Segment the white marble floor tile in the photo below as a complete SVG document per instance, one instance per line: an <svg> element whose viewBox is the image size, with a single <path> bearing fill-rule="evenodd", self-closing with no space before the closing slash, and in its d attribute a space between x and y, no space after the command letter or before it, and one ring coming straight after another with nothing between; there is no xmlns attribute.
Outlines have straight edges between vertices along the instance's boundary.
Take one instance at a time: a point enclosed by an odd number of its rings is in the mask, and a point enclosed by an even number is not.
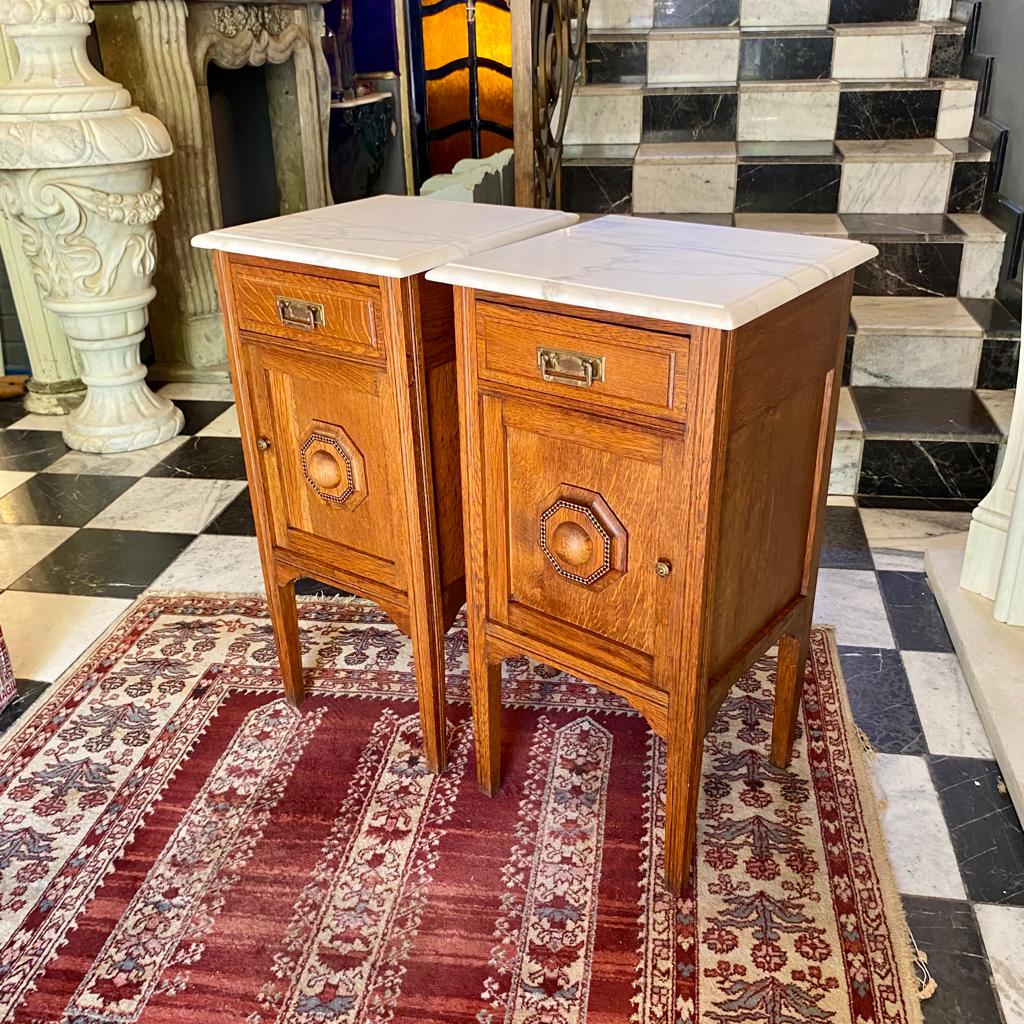
<svg viewBox="0 0 1024 1024"><path fill-rule="evenodd" d="M236 405L232 406L219 415L204 427L199 430L197 436L226 437L241 437Z"/></svg>
<svg viewBox="0 0 1024 1024"><path fill-rule="evenodd" d="M918 17L922 21L927 22L948 20L951 12L952 0L921 0L921 4Z"/></svg>
<svg viewBox="0 0 1024 1024"><path fill-rule="evenodd" d="M751 214L737 213L735 217L735 227L791 233L809 234L825 237L848 238L848 230L837 214L789 214L755 213Z"/></svg>
<svg viewBox="0 0 1024 1024"><path fill-rule="evenodd" d="M963 252L958 295L968 298L994 298L999 280L1004 250L1004 241L979 242L970 240L963 246Z"/></svg>
<svg viewBox="0 0 1024 1024"><path fill-rule="evenodd" d="M885 611L876 576L873 571L826 569L819 570L813 618L815 623L836 626L836 642L841 645L892 648L896 646Z"/></svg>
<svg viewBox="0 0 1024 1024"><path fill-rule="evenodd" d="M981 389L976 392L1003 434L1008 435L1015 398L1015 390L993 390Z"/></svg>
<svg viewBox="0 0 1024 1024"><path fill-rule="evenodd" d="M969 79L948 79L944 80L935 135L936 139L964 139L969 137L972 129L977 90L977 82Z"/></svg>
<svg viewBox="0 0 1024 1024"><path fill-rule="evenodd" d="M737 129L737 139L741 141L774 141L825 140L834 138L839 106L839 83L821 82L803 84L770 82L772 83L744 83L740 88Z"/></svg>
<svg viewBox="0 0 1024 1024"><path fill-rule="evenodd" d="M982 337L983 330L958 299L950 297L853 296L851 304L851 312L856 322L858 335L870 333L875 334L907 336L913 335Z"/></svg>
<svg viewBox="0 0 1024 1024"><path fill-rule="evenodd" d="M105 508L87 524L87 528L116 529L170 533L199 534L246 486L245 482L210 479L142 478Z"/></svg>
<svg viewBox="0 0 1024 1024"><path fill-rule="evenodd" d="M46 473L88 474L142 476L161 460L185 442L185 437L178 436L160 444L136 451L112 454L99 454L71 451L60 458L47 468Z"/></svg>
<svg viewBox="0 0 1024 1024"><path fill-rule="evenodd" d="M150 587L150 591L197 593L264 593L264 582L259 559L257 540L253 537L205 535L196 538Z"/></svg>
<svg viewBox="0 0 1024 1024"><path fill-rule="evenodd" d="M867 25L833 25L835 37L832 76L839 80L888 80L927 77L932 46L933 30L918 23L909 22L902 24Z"/></svg>
<svg viewBox="0 0 1024 1024"><path fill-rule="evenodd" d="M741 0L740 22L743 27L764 26L800 26L825 25L828 21L830 0Z"/></svg>
<svg viewBox="0 0 1024 1024"><path fill-rule="evenodd" d="M1005 1024L1024 1024L1024 926L1024 907L986 904L976 904L975 911L990 964Z"/></svg>
<svg viewBox="0 0 1024 1024"><path fill-rule="evenodd" d="M9 590L0 594L0 619L16 677L49 682L57 680L105 631L131 604L132 600L16 591Z"/></svg>
<svg viewBox="0 0 1024 1024"><path fill-rule="evenodd" d="M886 213L907 214L940 213L945 209L953 168L952 160L931 159L920 162L905 160L870 162L844 162L840 190L839 213Z"/></svg>
<svg viewBox="0 0 1024 1024"><path fill-rule="evenodd" d="M834 439L829 485L829 495L851 495L856 493L863 451L864 442L862 437L840 437Z"/></svg>
<svg viewBox="0 0 1024 1024"><path fill-rule="evenodd" d="M732 211L735 196L737 165L733 162L698 162L688 159L683 162L675 163L665 160L641 161L641 154L645 147L641 146L633 171L633 210L637 213L726 213Z"/></svg>
<svg viewBox="0 0 1024 1024"><path fill-rule="evenodd" d="M653 25L653 0L591 0L587 23L589 29L645 28Z"/></svg>
<svg viewBox="0 0 1024 1024"><path fill-rule="evenodd" d="M867 334L855 338L851 366L851 384L855 386L954 388L971 388L976 380L982 345L981 337L911 335L907 336Z"/></svg>
<svg viewBox="0 0 1024 1024"><path fill-rule="evenodd" d="M735 83L738 72L740 38L738 30L728 33L705 32L661 34L649 38L648 49L647 80L649 84L710 83Z"/></svg>
<svg viewBox="0 0 1024 1024"><path fill-rule="evenodd" d="M949 214L950 219L968 236L965 241L970 243L986 241L988 242L1005 241L1006 233L988 218L980 214Z"/></svg>
<svg viewBox="0 0 1024 1024"><path fill-rule="evenodd" d="M567 145L640 143L643 97L639 88L624 89L620 86L591 86L584 90L577 90L572 99L567 118L564 141Z"/></svg>
<svg viewBox="0 0 1024 1024"><path fill-rule="evenodd" d="M0 473L0 497L15 489L35 475L35 472L2 470Z"/></svg>
<svg viewBox="0 0 1024 1024"><path fill-rule="evenodd" d="M235 397L230 381L226 380L222 382L176 382L166 384L158 388L158 393L164 397L173 400L235 401Z"/></svg>
<svg viewBox="0 0 1024 1024"><path fill-rule="evenodd" d="M924 758L914 756L878 754L877 759L876 778L884 794L886 805L883 811L882 823L898 891L907 894L964 900L966 895L941 807Z"/></svg>
<svg viewBox="0 0 1024 1024"><path fill-rule="evenodd" d="M993 753L956 655L952 653L903 651L902 657L930 753L958 757L993 759Z"/></svg>
<svg viewBox="0 0 1024 1024"><path fill-rule="evenodd" d="M923 571L924 552L930 547L951 545L959 542L972 521L970 512L861 508L860 515L876 569L902 571Z"/></svg>
<svg viewBox="0 0 1024 1024"><path fill-rule="evenodd" d="M68 415L54 415L28 414L11 424L9 429L18 429L44 431L63 431L68 419Z"/></svg>
<svg viewBox="0 0 1024 1024"><path fill-rule="evenodd" d="M8 587L40 560L76 531L76 528L41 525L14 525L0 524L0 589ZM0 620L0 629L4 624Z"/></svg>

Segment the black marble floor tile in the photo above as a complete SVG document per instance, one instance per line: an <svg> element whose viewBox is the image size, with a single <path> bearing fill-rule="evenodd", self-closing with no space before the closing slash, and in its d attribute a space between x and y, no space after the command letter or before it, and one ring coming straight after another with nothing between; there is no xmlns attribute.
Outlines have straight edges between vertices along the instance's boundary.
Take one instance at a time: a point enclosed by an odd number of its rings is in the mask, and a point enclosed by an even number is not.
<svg viewBox="0 0 1024 1024"><path fill-rule="evenodd" d="M647 44L645 40L604 40L587 42L585 71L587 83L646 83L647 65Z"/></svg>
<svg viewBox="0 0 1024 1024"><path fill-rule="evenodd" d="M824 31L813 34L788 33L744 35L740 43L739 80L750 81L825 79L830 77L834 37L830 33Z"/></svg>
<svg viewBox="0 0 1024 1024"><path fill-rule="evenodd" d="M248 487L234 498L203 532L224 535L234 535L255 536L255 530L253 514Z"/></svg>
<svg viewBox="0 0 1024 1024"><path fill-rule="evenodd" d="M43 693L49 684L34 680L16 679L17 695L0 713L0 735L10 729Z"/></svg>
<svg viewBox="0 0 1024 1024"><path fill-rule="evenodd" d="M205 401L191 400L175 400L173 404L177 406L182 412L185 420L182 435L192 435L196 434L232 405L232 402Z"/></svg>
<svg viewBox="0 0 1024 1024"><path fill-rule="evenodd" d="M988 182L990 163L975 161L955 161L953 171L949 198L947 204L947 210L951 213L981 213L984 201Z"/></svg>
<svg viewBox="0 0 1024 1024"><path fill-rule="evenodd" d="M865 495L908 500L902 503L892 500L874 507L934 508L961 511L971 510L991 489L999 447L996 443L902 440L869 440L865 441L857 490L858 500ZM932 503L925 503L924 499L932 499Z"/></svg>
<svg viewBox="0 0 1024 1024"><path fill-rule="evenodd" d="M997 1024L1001 1017L984 945L970 904L963 901L920 896L902 895L908 925L919 948L927 954L929 970L938 983L935 993L921 1004L925 1024Z"/></svg>
<svg viewBox="0 0 1024 1024"><path fill-rule="evenodd" d="M940 652L951 652L953 647L942 616L924 573L904 571L878 571L879 586L898 648L902 650Z"/></svg>
<svg viewBox="0 0 1024 1024"><path fill-rule="evenodd" d="M650 93L643 96L642 142L734 141L736 136L737 116L737 93L733 91L691 92L680 93Z"/></svg>
<svg viewBox="0 0 1024 1024"><path fill-rule="evenodd" d="M902 89L882 90L848 89L841 91L836 132L836 139L863 140L917 139L934 138L942 90Z"/></svg>
<svg viewBox="0 0 1024 1024"><path fill-rule="evenodd" d="M873 561L858 509L850 506L830 506L826 507L820 563L822 568L873 569Z"/></svg>
<svg viewBox="0 0 1024 1024"><path fill-rule="evenodd" d="M965 436L999 439L1001 433L983 404L972 389L853 387L851 391L867 436L905 436L915 438L961 438Z"/></svg>
<svg viewBox="0 0 1024 1024"><path fill-rule="evenodd" d="M1018 340L1021 336L1021 324L1014 313L997 300L985 299L964 298L960 301L983 330L986 338L1006 340Z"/></svg>
<svg viewBox="0 0 1024 1024"><path fill-rule="evenodd" d="M643 218L669 220L685 223L707 224L718 226L730 227L734 226L734 219L732 214L722 213L708 213L704 214L696 213L644 213Z"/></svg>
<svg viewBox="0 0 1024 1024"><path fill-rule="evenodd" d="M58 431L43 431L16 429L7 429L0 432L0 471L39 471L45 469L69 450Z"/></svg>
<svg viewBox="0 0 1024 1024"><path fill-rule="evenodd" d="M855 273L854 293L858 295L891 296L955 297L958 292L963 246L955 243L909 242L879 242L874 242L879 254L872 260L859 266Z"/></svg>
<svg viewBox="0 0 1024 1024"><path fill-rule="evenodd" d="M841 382L842 386L849 386L852 372L852 363L854 347L855 335L851 334L847 336Z"/></svg>
<svg viewBox="0 0 1024 1024"><path fill-rule="evenodd" d="M955 78L960 76L964 53L965 43L965 32L936 32L934 37L928 78Z"/></svg>
<svg viewBox="0 0 1024 1024"><path fill-rule="evenodd" d="M863 23L897 21L912 21L917 18L920 0L831 0L828 19L830 24Z"/></svg>
<svg viewBox="0 0 1024 1024"><path fill-rule="evenodd" d="M785 163L740 163L737 169L736 212L789 213L835 213L838 208L841 173L841 166L835 163L811 164Z"/></svg>
<svg viewBox="0 0 1024 1024"><path fill-rule="evenodd" d="M18 487L0 498L0 523L66 526L83 526L87 523L136 482L135 478L126 476L48 474L44 472L37 474Z"/></svg>
<svg viewBox="0 0 1024 1024"><path fill-rule="evenodd" d="M949 217L944 214L857 214L843 213L840 217L851 239L879 242L930 242L963 240L965 235L962 229Z"/></svg>
<svg viewBox="0 0 1024 1024"><path fill-rule="evenodd" d="M8 427L13 423L25 416L26 412L24 408L24 396L14 397L0 400L0 429Z"/></svg>
<svg viewBox="0 0 1024 1024"><path fill-rule="evenodd" d="M734 26L739 24L739 12L740 0L654 0L654 28L717 26Z"/></svg>
<svg viewBox="0 0 1024 1024"><path fill-rule="evenodd" d="M881 753L921 755L927 752L922 727L900 654L897 650L876 648L839 646L839 654L854 721L865 733L875 750Z"/></svg>
<svg viewBox="0 0 1024 1024"><path fill-rule="evenodd" d="M296 581L295 590L297 596L330 597L340 597L349 596L349 592L339 589L317 580L309 578L303 578Z"/></svg>
<svg viewBox="0 0 1024 1024"><path fill-rule="evenodd" d="M861 493L856 498L858 507L865 508L944 511L971 512L977 505L977 499L945 498L933 498L917 496L872 495Z"/></svg>
<svg viewBox="0 0 1024 1024"><path fill-rule="evenodd" d="M82 529L71 536L10 586L14 590L108 597L133 598L148 586L184 549L194 538L190 535L96 529Z"/></svg>
<svg viewBox="0 0 1024 1024"><path fill-rule="evenodd" d="M1000 771L996 762L977 759L929 756L929 767L939 797L968 895L972 901L1024 906L1024 833L1008 793L1000 791Z"/></svg>
<svg viewBox="0 0 1024 1024"><path fill-rule="evenodd" d="M1020 341L985 338L983 342L977 378L977 387L983 389L993 389L1004 390L1016 388L1020 349Z"/></svg>
<svg viewBox="0 0 1024 1024"><path fill-rule="evenodd" d="M153 467L146 475L158 477L186 477L207 479L240 480L246 478L244 462L240 440L236 438L206 437L195 437L189 439Z"/></svg>
<svg viewBox="0 0 1024 1024"><path fill-rule="evenodd" d="M607 165L579 165L573 164L562 167L562 207L566 210L579 213L626 214L631 213L632 201L633 168L631 164L623 166Z"/></svg>

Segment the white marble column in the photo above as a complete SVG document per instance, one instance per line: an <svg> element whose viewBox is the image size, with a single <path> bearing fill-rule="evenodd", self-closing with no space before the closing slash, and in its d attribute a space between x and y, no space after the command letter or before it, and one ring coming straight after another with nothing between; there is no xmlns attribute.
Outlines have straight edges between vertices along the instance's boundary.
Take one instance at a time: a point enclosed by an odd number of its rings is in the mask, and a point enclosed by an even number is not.
<svg viewBox="0 0 1024 1024"><path fill-rule="evenodd" d="M992 615L996 620L1014 626L1024 626L1024 490L1021 486L1024 457L1024 364L1023 358L1018 369L1017 389L1005 453L993 488L974 511L966 548L961 584L967 590L993 601Z"/></svg>
<svg viewBox="0 0 1024 1024"><path fill-rule="evenodd" d="M128 92L92 68L85 49L93 14L87 0L10 0L0 5L0 23L19 51L19 67L11 81L0 89L0 207L19 236L45 305L58 319L75 352L87 390L84 401L70 414L63 436L70 448L96 452L128 451L160 443L181 431L182 413L147 387L139 352L154 291L150 281L157 261L154 223L163 207L161 183L153 177L152 160L171 153L170 139L160 121L132 106Z"/></svg>

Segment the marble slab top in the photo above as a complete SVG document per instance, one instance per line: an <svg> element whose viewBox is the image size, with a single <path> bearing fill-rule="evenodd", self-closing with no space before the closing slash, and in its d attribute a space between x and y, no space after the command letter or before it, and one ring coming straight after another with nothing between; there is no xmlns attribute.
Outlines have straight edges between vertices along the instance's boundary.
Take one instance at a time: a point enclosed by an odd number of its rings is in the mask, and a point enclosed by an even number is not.
<svg viewBox="0 0 1024 1024"><path fill-rule="evenodd" d="M419 197L383 195L213 231L192 238L193 246L320 267L398 278L412 276L451 261L578 222L577 214L506 206L433 200Z"/></svg>
<svg viewBox="0 0 1024 1024"><path fill-rule="evenodd" d="M456 260L427 273L429 279L493 292L718 329L735 329L873 258L878 252L872 245L849 240L625 216L606 216L465 259Z"/></svg>

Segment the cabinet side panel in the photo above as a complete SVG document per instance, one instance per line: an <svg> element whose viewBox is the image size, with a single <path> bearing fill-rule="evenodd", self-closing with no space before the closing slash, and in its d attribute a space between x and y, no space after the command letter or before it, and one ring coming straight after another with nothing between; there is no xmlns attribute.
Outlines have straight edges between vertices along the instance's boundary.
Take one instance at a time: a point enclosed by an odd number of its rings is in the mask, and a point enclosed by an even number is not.
<svg viewBox="0 0 1024 1024"><path fill-rule="evenodd" d="M823 476L827 480L828 441L834 429L833 384L848 315L848 282L844 276L738 330L723 494L711 637L711 678L726 672L757 637L807 593L806 573L816 536L815 511Z"/></svg>
<svg viewBox="0 0 1024 1024"><path fill-rule="evenodd" d="M464 576L464 546L462 518L456 366L453 360L431 368L428 377L428 396L436 517L441 565L442 585L446 587Z"/></svg>

